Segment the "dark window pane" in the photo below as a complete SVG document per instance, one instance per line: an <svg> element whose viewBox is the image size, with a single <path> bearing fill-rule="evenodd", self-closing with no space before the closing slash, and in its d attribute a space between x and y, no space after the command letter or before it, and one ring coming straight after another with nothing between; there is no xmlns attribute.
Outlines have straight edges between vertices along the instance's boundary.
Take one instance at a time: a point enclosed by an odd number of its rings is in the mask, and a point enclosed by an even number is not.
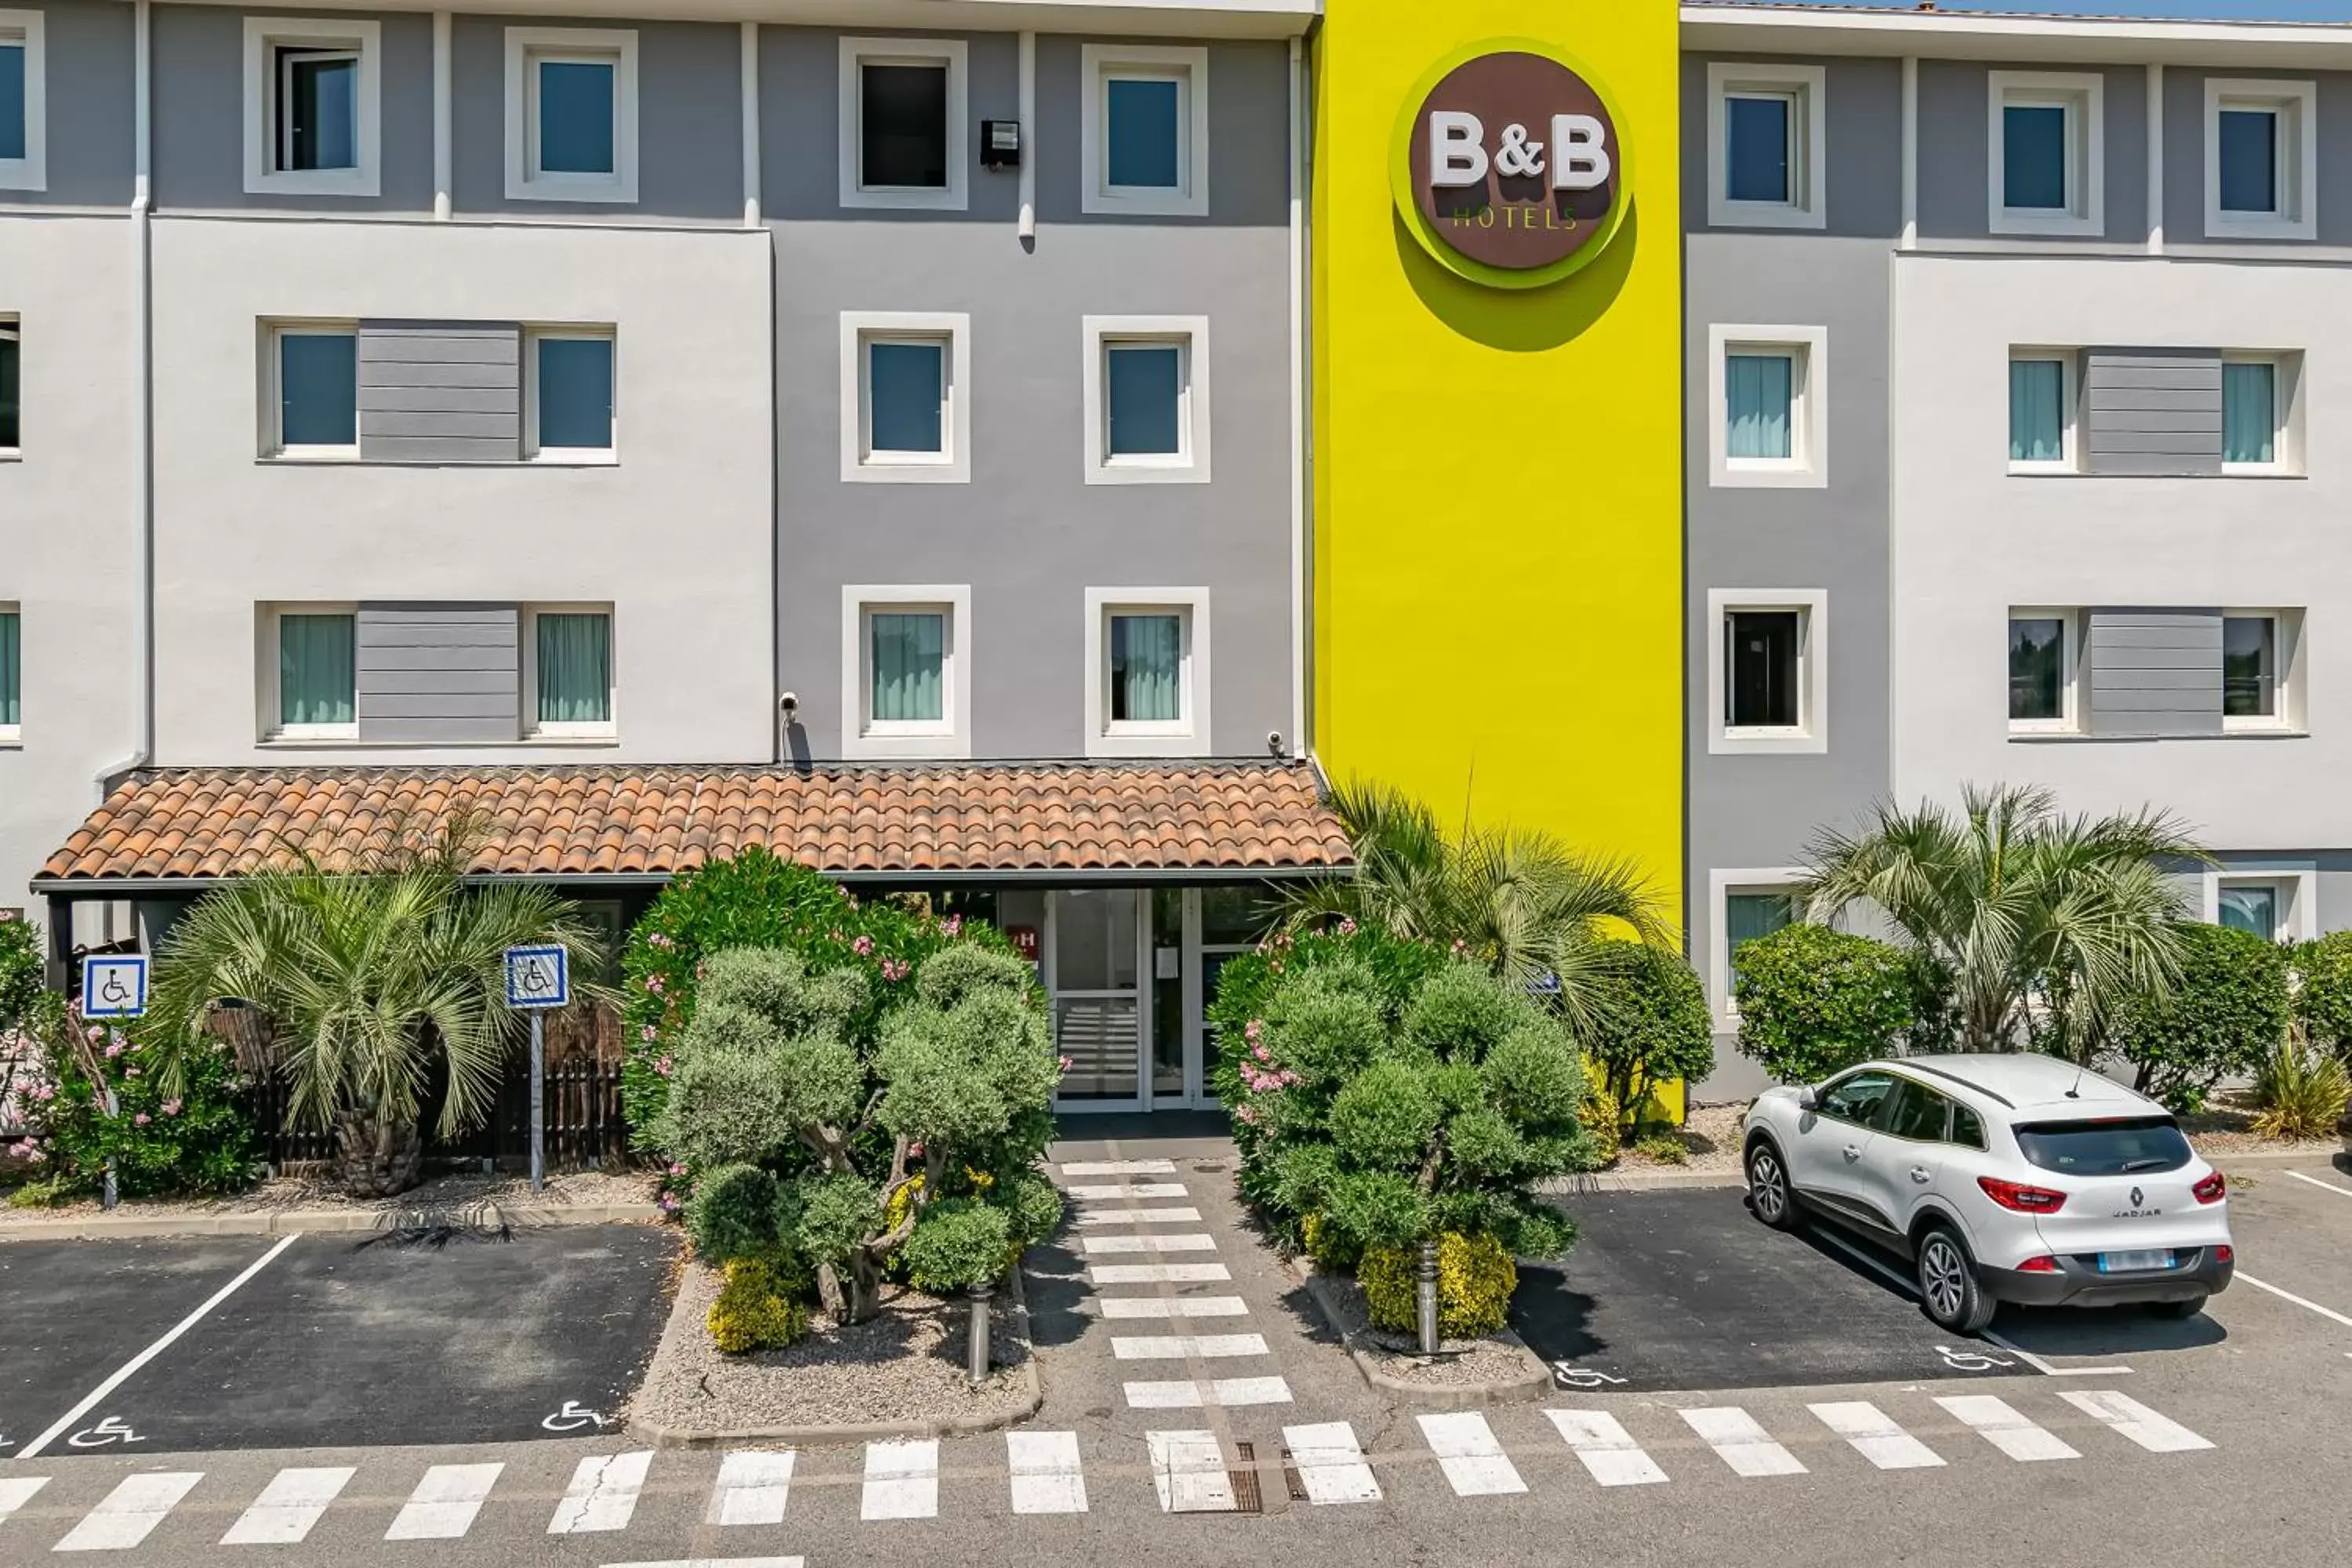
<svg viewBox="0 0 2352 1568"><path fill-rule="evenodd" d="M547 173L607 174L614 173L615 68L610 62L543 60L537 63L538 89L539 170Z"/></svg>
<svg viewBox="0 0 2352 1568"><path fill-rule="evenodd" d="M1895 1137L1915 1142L1930 1142L1944 1141L1947 1129L1947 1115L1950 1103L1942 1095L1908 1080L1899 1083L1880 1123L1881 1130Z"/></svg>
<svg viewBox="0 0 2352 1568"><path fill-rule="evenodd" d="M356 444L356 369L355 337L349 333L287 333L280 338L281 444L287 447L320 446L349 447Z"/></svg>
<svg viewBox="0 0 2352 1568"><path fill-rule="evenodd" d="M1822 1115L1857 1124L1867 1124L1873 1120L1885 1098L1892 1091L1895 1081L1889 1074L1873 1071L1854 1074L1843 1079L1821 1097L1820 1110Z"/></svg>
<svg viewBox="0 0 2352 1568"><path fill-rule="evenodd" d="M547 338L538 342L537 442L541 448L608 449L612 445L614 386L613 342L609 340Z"/></svg>
<svg viewBox="0 0 2352 1568"><path fill-rule="evenodd" d="M1108 154L1106 182L1112 186L1174 189L1180 184L1181 86L1174 80L1113 79L1106 83Z"/></svg>
<svg viewBox="0 0 2352 1568"><path fill-rule="evenodd" d="M2006 106L2003 112L2003 205L2011 209L2063 211L2068 207L2068 163L2065 109L2061 106Z"/></svg>
<svg viewBox="0 0 2352 1568"><path fill-rule="evenodd" d="M2011 618L2009 656L2010 718L2013 721L2053 721L2063 719L2063 622L2058 618Z"/></svg>
<svg viewBox="0 0 2352 1568"><path fill-rule="evenodd" d="M2222 110L2219 116L2219 205L2223 212L2273 214L2280 210L2277 185L2277 154L2278 114L2270 110Z"/></svg>
<svg viewBox="0 0 2352 1568"><path fill-rule="evenodd" d="M354 170L358 165L357 131L359 61L344 53L282 49L280 56L281 166L288 171Z"/></svg>
<svg viewBox="0 0 2352 1568"><path fill-rule="evenodd" d="M869 450L875 452L940 453L944 450L942 398L945 348L940 343L880 342L868 344Z"/></svg>
<svg viewBox="0 0 2352 1568"><path fill-rule="evenodd" d="M1795 104L1787 97L1734 97L1726 99L1727 197L1735 201L1787 203L1794 199L1790 184L1790 124Z"/></svg>
<svg viewBox="0 0 2352 1568"><path fill-rule="evenodd" d="M1974 1110L1954 1103L1948 1140L1955 1144L1981 1151L1988 1148L1981 1119Z"/></svg>
<svg viewBox="0 0 2352 1568"><path fill-rule="evenodd" d="M26 156L27 129L26 119L26 48L20 44L0 45L0 159L21 159Z"/></svg>
<svg viewBox="0 0 2352 1568"><path fill-rule="evenodd" d="M1114 456L1168 456L1181 453L1181 422L1182 351L1174 344L1113 345L1107 353L1108 405L1108 454Z"/></svg>
<svg viewBox="0 0 2352 1568"><path fill-rule="evenodd" d="M2223 658L2225 716L2246 718L2274 717L2277 711L2276 694L2277 682L2275 622L2269 616L2225 618Z"/></svg>
<svg viewBox="0 0 2352 1568"><path fill-rule="evenodd" d="M2266 942L2276 940L2279 931L2278 910L2278 891L2275 886L2256 884L2222 885L2218 893L2219 923L2225 927L2246 931Z"/></svg>
<svg viewBox="0 0 2352 1568"><path fill-rule="evenodd" d="M0 448L16 448L20 444L20 341L15 327L0 334Z"/></svg>
<svg viewBox="0 0 2352 1568"><path fill-rule="evenodd" d="M1783 893L1747 894L1727 894L1725 914L1725 942L1730 963L1730 980L1736 995L1739 970L1738 954L1744 943L1770 935L1791 923L1796 916L1792 896Z"/></svg>
<svg viewBox="0 0 2352 1568"><path fill-rule="evenodd" d="M900 187L943 190L948 184L947 154L948 71L944 66L866 64L861 66L860 184L868 188Z"/></svg>
<svg viewBox="0 0 2352 1568"><path fill-rule="evenodd" d="M2039 1168L2065 1175L2110 1176L2175 1170L2189 1163L2192 1149L2176 1123L2169 1117L2143 1117L2097 1121L2050 1122L2021 1125L2015 1129L2018 1142L2027 1160Z"/></svg>
<svg viewBox="0 0 2352 1568"><path fill-rule="evenodd" d="M1726 638L1727 725L1734 728L1794 728L1801 722L1799 688L1801 616L1793 611L1738 612L1728 616Z"/></svg>

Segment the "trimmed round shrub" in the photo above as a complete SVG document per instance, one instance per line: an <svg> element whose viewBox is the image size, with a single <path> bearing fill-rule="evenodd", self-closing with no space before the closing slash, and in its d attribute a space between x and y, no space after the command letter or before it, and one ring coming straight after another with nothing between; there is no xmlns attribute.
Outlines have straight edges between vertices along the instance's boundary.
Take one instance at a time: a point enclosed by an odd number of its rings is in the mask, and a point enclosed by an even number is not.
<svg viewBox="0 0 2352 1568"><path fill-rule="evenodd" d="M685 1210L685 1225L698 1255L715 1264L768 1250L776 1244L777 1183L768 1172L750 1164L733 1164L719 1169L698 1184Z"/></svg>
<svg viewBox="0 0 2352 1568"><path fill-rule="evenodd" d="M974 1199L958 1198L936 1202L923 1209L899 1255L908 1279L916 1288L932 1295L944 1296L976 1286L993 1284L1003 1273L1015 1247L1007 1210Z"/></svg>
<svg viewBox="0 0 2352 1568"><path fill-rule="evenodd" d="M1798 923L1741 944L1736 954L1740 1049L1780 1082L1815 1082L1864 1060L1892 1054L1916 1020L1916 964L1907 953L1888 943L1810 923Z"/></svg>
<svg viewBox="0 0 2352 1568"><path fill-rule="evenodd" d="M718 1349L731 1355L758 1350L783 1348L795 1341L807 1330L808 1310L791 1296L788 1280L767 1258L740 1258L725 1265L724 1284L706 1320Z"/></svg>
<svg viewBox="0 0 2352 1568"><path fill-rule="evenodd" d="M1627 943L1605 992L1603 1016L1587 1043L1588 1055L1623 1116L1639 1122L1657 1086L1676 1081L1697 1082L1713 1074L1716 1065L1712 1015L1701 982L1681 956L1657 946Z"/></svg>
<svg viewBox="0 0 2352 1568"><path fill-rule="evenodd" d="M1438 1307L1440 1333L1446 1338L1467 1338L1494 1332L1503 1328L1517 1277L1512 1255L1494 1237L1445 1233L1438 1238ZM1418 1327L1418 1247L1373 1247L1365 1250L1357 1269L1373 1326L1392 1331L1415 1332Z"/></svg>
<svg viewBox="0 0 2352 1568"><path fill-rule="evenodd" d="M2181 970L2168 992L2134 995L2119 1010L2111 1026L2110 1044L2137 1068L2135 1088L2180 1115L2200 1110L2214 1086L2224 1079L2252 1072L2280 1046L2291 1022L2287 952L2282 946L2250 932L2216 925L2183 922L2174 928L2180 943Z"/></svg>
<svg viewBox="0 0 2352 1568"><path fill-rule="evenodd" d="M2295 947L2291 964L2294 978L2294 1014L2311 1043L2352 1059L2352 930L2337 931Z"/></svg>

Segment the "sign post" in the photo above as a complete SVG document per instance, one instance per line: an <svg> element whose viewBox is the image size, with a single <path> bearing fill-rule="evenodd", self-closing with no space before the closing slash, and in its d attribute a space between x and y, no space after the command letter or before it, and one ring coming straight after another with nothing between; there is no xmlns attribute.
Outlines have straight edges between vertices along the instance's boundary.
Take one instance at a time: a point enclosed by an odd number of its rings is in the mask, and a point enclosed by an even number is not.
<svg viewBox="0 0 2352 1568"><path fill-rule="evenodd" d="M569 1003L568 952L560 945L510 947L504 952L507 1003L510 1007L529 1011L530 1022L530 1187L535 1194L544 1189L543 1131L544 1012L565 1005Z"/></svg>
<svg viewBox="0 0 2352 1568"><path fill-rule="evenodd" d="M147 1007L151 960L141 954L86 955L82 963L81 1015L84 1018L132 1018L143 1015ZM113 1210L119 1200L115 1156L108 1155L102 1179L101 1201L103 1209ZM110 1120L120 1114L119 1101L114 1089L101 1075L103 1111Z"/></svg>

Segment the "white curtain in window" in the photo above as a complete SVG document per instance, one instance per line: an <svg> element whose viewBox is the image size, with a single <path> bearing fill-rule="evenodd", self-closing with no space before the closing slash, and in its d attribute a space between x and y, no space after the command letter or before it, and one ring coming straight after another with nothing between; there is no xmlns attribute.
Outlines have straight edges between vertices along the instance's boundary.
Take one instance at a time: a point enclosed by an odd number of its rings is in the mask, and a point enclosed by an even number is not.
<svg viewBox="0 0 2352 1568"><path fill-rule="evenodd" d="M871 718L877 721L940 721L943 717L944 616L937 613L875 613L870 618L872 675Z"/></svg>
<svg viewBox="0 0 2352 1568"><path fill-rule="evenodd" d="M2266 464L2275 460L2275 367L2268 363L2233 362L2223 365L2224 459L2232 463Z"/></svg>
<svg viewBox="0 0 2352 1568"><path fill-rule="evenodd" d="M1172 615L1113 616L1112 620L1112 718L1115 721L1176 722L1182 720L1181 618Z"/></svg>
<svg viewBox="0 0 2352 1568"><path fill-rule="evenodd" d="M2056 360L2012 360L2010 382L2010 458L2014 462L2057 462L2063 457L2063 363Z"/></svg>
<svg viewBox="0 0 2352 1568"><path fill-rule="evenodd" d="M1727 357L1727 453L1733 458L1787 459L1792 456L1791 422L1793 390L1793 360L1787 354L1733 353Z"/></svg>
<svg viewBox="0 0 2352 1568"><path fill-rule="evenodd" d="M535 617L538 717L541 723L606 723L612 720L610 617L597 613L541 613Z"/></svg>

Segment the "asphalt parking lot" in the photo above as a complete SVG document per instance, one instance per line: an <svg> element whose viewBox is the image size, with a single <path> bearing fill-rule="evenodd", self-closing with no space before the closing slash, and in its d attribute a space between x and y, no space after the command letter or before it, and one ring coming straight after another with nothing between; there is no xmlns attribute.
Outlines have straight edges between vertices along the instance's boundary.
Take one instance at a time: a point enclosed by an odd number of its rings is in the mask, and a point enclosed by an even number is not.
<svg viewBox="0 0 2352 1568"><path fill-rule="evenodd" d="M673 1233L647 1226L520 1230L505 1239L463 1234L438 1246L352 1235L5 1243L0 1258L0 1456L502 1441L593 1433L635 1384L662 1331L677 1242Z"/></svg>

